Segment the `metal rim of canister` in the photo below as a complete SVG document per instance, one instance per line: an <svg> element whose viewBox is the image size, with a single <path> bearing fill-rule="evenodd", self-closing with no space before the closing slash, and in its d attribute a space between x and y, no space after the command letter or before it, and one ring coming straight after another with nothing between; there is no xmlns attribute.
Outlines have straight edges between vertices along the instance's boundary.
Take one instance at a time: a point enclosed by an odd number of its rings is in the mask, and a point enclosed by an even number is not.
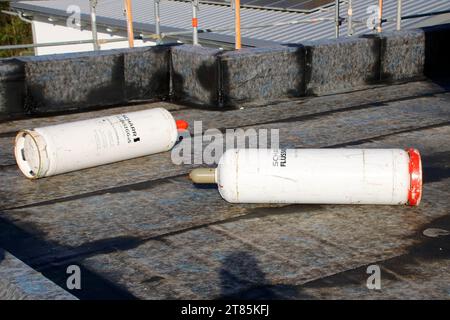
<svg viewBox="0 0 450 320"><path fill-rule="evenodd" d="M416 149L410 147L407 151L409 156L409 165L410 183L408 195L408 205L413 206L418 206L420 203L422 195L422 166L420 152Z"/></svg>
<svg viewBox="0 0 450 320"><path fill-rule="evenodd" d="M30 179L36 179L41 177L42 171L42 160L41 153L39 148L39 144L34 133L34 131L30 130L20 130L16 136L14 152L15 156L17 165L18 164L19 168L26 177ZM20 141L21 139L25 140L25 136L30 136L36 146L38 155L38 169L36 173L30 168L29 164L26 166L27 161L22 157L22 152L23 146Z"/></svg>

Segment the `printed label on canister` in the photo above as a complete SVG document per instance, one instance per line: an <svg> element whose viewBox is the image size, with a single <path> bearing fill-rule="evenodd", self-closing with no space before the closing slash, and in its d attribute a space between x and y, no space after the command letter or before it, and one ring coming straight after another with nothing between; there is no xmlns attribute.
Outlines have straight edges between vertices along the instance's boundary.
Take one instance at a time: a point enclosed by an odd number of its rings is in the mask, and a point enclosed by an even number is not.
<svg viewBox="0 0 450 320"><path fill-rule="evenodd" d="M276 149L274 150L273 151L272 162L272 166L275 167L279 167L281 168L286 167L287 161L287 153L286 149Z"/></svg>
<svg viewBox="0 0 450 320"><path fill-rule="evenodd" d="M102 119L98 121L98 125L94 129L94 134L97 147L97 151L116 147L125 144L139 143L141 139L137 129L133 122L127 114L123 114Z"/></svg>

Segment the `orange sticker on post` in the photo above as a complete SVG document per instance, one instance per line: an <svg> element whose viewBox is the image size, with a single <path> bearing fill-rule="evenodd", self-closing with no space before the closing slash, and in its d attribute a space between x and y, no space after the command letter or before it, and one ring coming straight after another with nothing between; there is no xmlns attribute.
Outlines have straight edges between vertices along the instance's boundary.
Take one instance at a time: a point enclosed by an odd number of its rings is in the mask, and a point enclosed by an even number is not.
<svg viewBox="0 0 450 320"><path fill-rule="evenodd" d="M192 18L192 27L196 27L194 28L198 27L198 18Z"/></svg>

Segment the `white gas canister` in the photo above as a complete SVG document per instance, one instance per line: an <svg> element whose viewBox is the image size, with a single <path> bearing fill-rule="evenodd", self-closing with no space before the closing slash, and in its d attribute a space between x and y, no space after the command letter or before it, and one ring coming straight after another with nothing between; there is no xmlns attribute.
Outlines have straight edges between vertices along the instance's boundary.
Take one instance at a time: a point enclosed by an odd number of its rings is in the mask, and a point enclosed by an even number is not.
<svg viewBox="0 0 450 320"><path fill-rule="evenodd" d="M15 158L20 169L26 177L33 179L50 176L152 154L171 150L178 138L178 129L187 129L187 124L184 120L175 121L170 112L163 108L155 108L136 112L120 114L97 118L37 128L30 130L21 130L16 137L15 146Z"/></svg>
<svg viewBox="0 0 450 320"><path fill-rule="evenodd" d="M231 149L224 153L216 169L199 168L192 171L189 178L195 183L217 183L220 194L227 201L233 203L297 203L320 204L374 204L393 205L408 204L414 207L420 203L422 190L422 171L420 153L415 149L404 150L399 149Z"/></svg>

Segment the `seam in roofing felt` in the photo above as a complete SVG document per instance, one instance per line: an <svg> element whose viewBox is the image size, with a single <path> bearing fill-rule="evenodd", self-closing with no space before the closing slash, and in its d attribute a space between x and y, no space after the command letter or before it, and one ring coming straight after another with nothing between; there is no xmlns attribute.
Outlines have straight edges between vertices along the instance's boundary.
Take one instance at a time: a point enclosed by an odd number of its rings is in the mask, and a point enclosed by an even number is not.
<svg viewBox="0 0 450 320"><path fill-rule="evenodd" d="M144 190L148 190L157 186L158 184L171 182L169 180L187 176L187 172L181 174L164 177L151 180L147 180L139 182L111 187L109 188L96 190L88 192L44 201L13 207L5 208L0 208L0 210L5 211L24 209L32 207L38 207L47 205L51 205L57 203L65 202L102 195L110 193L120 193L124 192Z"/></svg>
<svg viewBox="0 0 450 320"><path fill-rule="evenodd" d="M355 111L367 109L379 106L380 105L385 105L389 103L406 101L419 98L433 97L449 93L445 91L444 92L432 93L428 93L422 94L406 97L384 100L383 101L371 102L366 103L349 107L345 107L337 109L332 110L328 110L316 113L307 114L281 119L274 120L252 124L243 126L245 127L265 125L270 124L278 123L295 122L307 120L312 119L323 116L339 113L351 111ZM233 127L225 127L223 128L217 128L220 130L225 130L229 128L235 128Z"/></svg>
<svg viewBox="0 0 450 320"><path fill-rule="evenodd" d="M364 143L376 141L384 138L410 132L419 131L436 128L448 126L450 125L450 121L440 123L436 124L432 124L416 128L407 129L401 130L378 136L370 138L366 138L353 141L345 143L329 145L330 146L325 146L322 148L337 148L356 145L362 144Z"/></svg>

